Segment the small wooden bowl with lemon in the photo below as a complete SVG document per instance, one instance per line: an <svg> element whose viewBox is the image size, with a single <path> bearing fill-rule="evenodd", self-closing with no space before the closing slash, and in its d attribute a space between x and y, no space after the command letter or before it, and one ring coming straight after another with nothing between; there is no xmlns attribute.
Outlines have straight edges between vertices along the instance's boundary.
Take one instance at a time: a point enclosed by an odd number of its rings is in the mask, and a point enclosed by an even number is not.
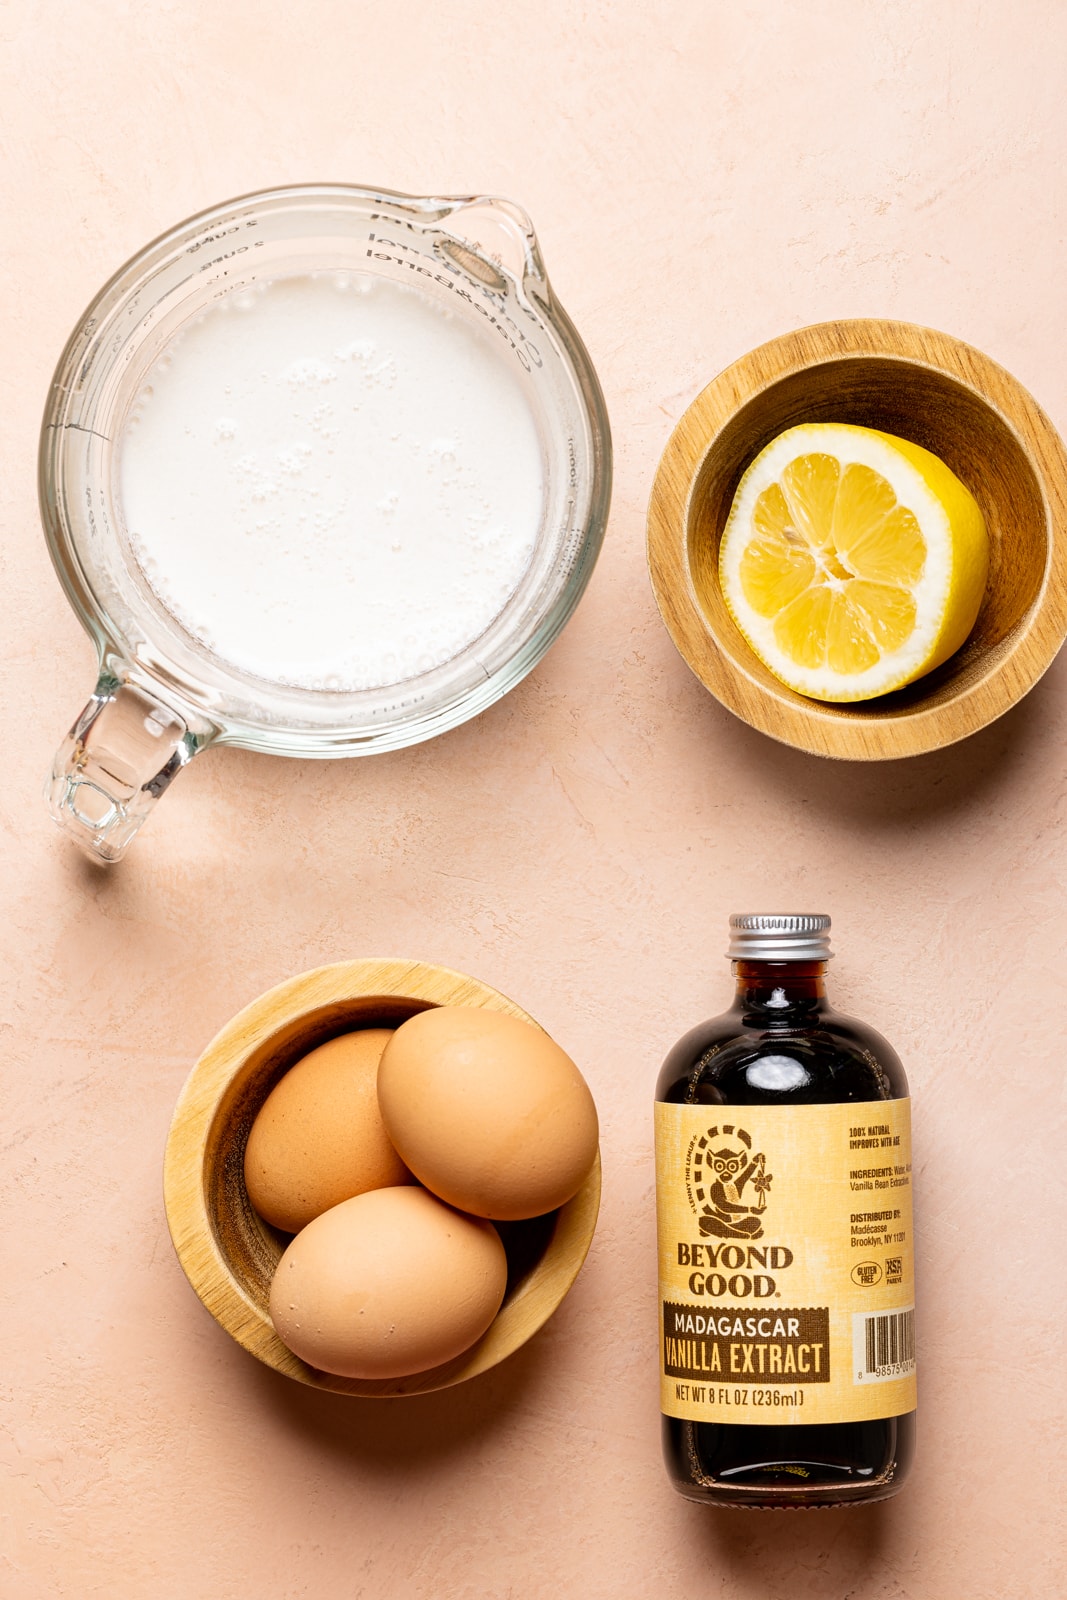
<svg viewBox="0 0 1067 1600"><path fill-rule="evenodd" d="M532 1023L533 1019L506 997L473 977L419 961L366 959L325 966L300 974L257 998L226 1025L196 1063L178 1100L168 1138L164 1167L164 1193L168 1223L181 1266L204 1306L233 1339L267 1366L303 1384L337 1393L380 1398L423 1393L455 1385L495 1367L534 1335L563 1301L579 1272L593 1238L599 1207L601 1176L599 1155L577 1193L554 1213L498 1227L508 1261L507 1289L492 1324L477 1342L447 1363L405 1376L374 1379L344 1377L312 1367L287 1348L274 1329L269 1312L270 1284L288 1239L255 1213L246 1188L244 1157L250 1129L272 1089L295 1062L326 1041L356 1028L395 1028L418 1013L440 1006L479 1007Z"/></svg>
<svg viewBox="0 0 1067 1600"><path fill-rule="evenodd" d="M648 514L648 555L652 582L665 624L684 659L707 688L737 716L779 741L812 753L851 760L891 759L941 749L991 723L1024 696L1053 660L1067 633L1067 451L1048 419L1019 383L984 354L942 333L903 323L861 320L820 324L773 340L740 359L703 390L681 418L660 461ZM984 520L989 550L975 527L974 505Z"/></svg>

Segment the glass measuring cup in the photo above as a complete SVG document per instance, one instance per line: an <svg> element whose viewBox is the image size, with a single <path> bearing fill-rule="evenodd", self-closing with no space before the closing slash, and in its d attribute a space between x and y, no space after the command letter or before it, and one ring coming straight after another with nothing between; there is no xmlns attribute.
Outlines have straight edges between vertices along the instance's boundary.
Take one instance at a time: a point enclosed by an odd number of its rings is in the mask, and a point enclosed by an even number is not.
<svg viewBox="0 0 1067 1600"><path fill-rule="evenodd" d="M610 431L602 394L585 348L550 288L530 219L517 205L494 197L419 198L341 185L314 185L259 192L201 213L155 241L124 266L92 302L58 363L43 423L38 469L42 517L53 562L71 604L98 649L97 687L56 755L46 792L50 813L75 841L99 860L117 861L176 774L209 743L230 744L277 755L338 758L400 748L453 728L492 704L536 665L574 611L600 550L610 498ZM215 653L171 615L147 580L125 529L117 486L117 448L127 414L151 367L180 330L221 297L263 281L330 270L368 272L412 287L492 335L520 383L539 432L544 476L543 514L530 565L501 612L483 633L451 659L394 685L357 690L300 688L245 671Z"/></svg>

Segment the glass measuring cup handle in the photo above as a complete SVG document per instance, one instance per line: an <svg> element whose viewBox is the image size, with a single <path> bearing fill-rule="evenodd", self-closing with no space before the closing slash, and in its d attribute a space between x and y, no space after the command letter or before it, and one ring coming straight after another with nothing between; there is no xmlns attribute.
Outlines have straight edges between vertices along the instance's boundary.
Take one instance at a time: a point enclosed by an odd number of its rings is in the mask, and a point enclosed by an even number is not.
<svg viewBox="0 0 1067 1600"><path fill-rule="evenodd" d="M157 801L184 766L215 736L217 729L194 731L184 717L139 687L106 672L57 753L46 786L46 800L54 821L93 858L108 863L119 861Z"/></svg>

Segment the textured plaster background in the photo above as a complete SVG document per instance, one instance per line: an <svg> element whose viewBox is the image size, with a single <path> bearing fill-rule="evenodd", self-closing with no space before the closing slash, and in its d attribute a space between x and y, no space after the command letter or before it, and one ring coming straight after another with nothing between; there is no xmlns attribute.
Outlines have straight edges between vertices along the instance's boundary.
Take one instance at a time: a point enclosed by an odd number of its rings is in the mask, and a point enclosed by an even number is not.
<svg viewBox="0 0 1067 1600"><path fill-rule="evenodd" d="M591 2L576 0L304 0L7 0L0 9L4 213L2 410L3 754L2 1230L0 1234L0 1594L7 1600L345 1600L731 1596L738 1600L986 1600L1063 1594L1063 987L1065 663L1060 662L1014 715L946 755L876 769L840 768L775 747L717 707L680 663L659 621L645 574L642 522L655 464L674 422L704 381L776 332L832 316L883 315L933 324L983 347L1028 385L1061 428L1067 423L1062 290L1065 9L1052 0ZM131 251L190 212L244 190L321 178L424 191L496 190L529 207L554 281L599 366L615 430L616 489L605 553L575 620L540 668L495 710L434 744L366 761L315 765L213 751L183 776L121 870L100 875L49 829L38 792L53 749L92 685L92 655L53 578L35 509L35 434L54 361L87 299ZM528 1007L582 1064L602 1109L605 1183L602 1223L587 1267L562 1312L527 1350L483 1381L437 1397L380 1405L313 1395L260 1368L215 1328L174 1263L160 1200L160 1157L172 1106L190 1063L225 1019L262 989L312 964L368 953L416 955L477 973ZM659 1058L682 1029L727 1003L723 923L731 909L830 909L837 931L834 995L895 1041L914 1082L920 1211L921 1455L913 1487L883 1508L785 1518L702 1512L671 1494L658 1455L650 1094Z"/></svg>

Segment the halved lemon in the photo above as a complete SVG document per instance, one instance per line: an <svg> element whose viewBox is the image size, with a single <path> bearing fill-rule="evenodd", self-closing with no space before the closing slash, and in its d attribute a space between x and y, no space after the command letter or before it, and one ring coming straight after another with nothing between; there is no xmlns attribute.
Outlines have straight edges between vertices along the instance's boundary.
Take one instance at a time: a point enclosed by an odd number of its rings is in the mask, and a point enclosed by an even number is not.
<svg viewBox="0 0 1067 1600"><path fill-rule="evenodd" d="M905 686L942 663L961 646L975 624L988 573L988 537L982 513L970 492L937 456L907 441L875 430L844 424L803 424L783 432L755 458L740 481L720 545L720 583L726 603L745 638L769 670L792 689L813 698L841 702L872 698Z"/></svg>

